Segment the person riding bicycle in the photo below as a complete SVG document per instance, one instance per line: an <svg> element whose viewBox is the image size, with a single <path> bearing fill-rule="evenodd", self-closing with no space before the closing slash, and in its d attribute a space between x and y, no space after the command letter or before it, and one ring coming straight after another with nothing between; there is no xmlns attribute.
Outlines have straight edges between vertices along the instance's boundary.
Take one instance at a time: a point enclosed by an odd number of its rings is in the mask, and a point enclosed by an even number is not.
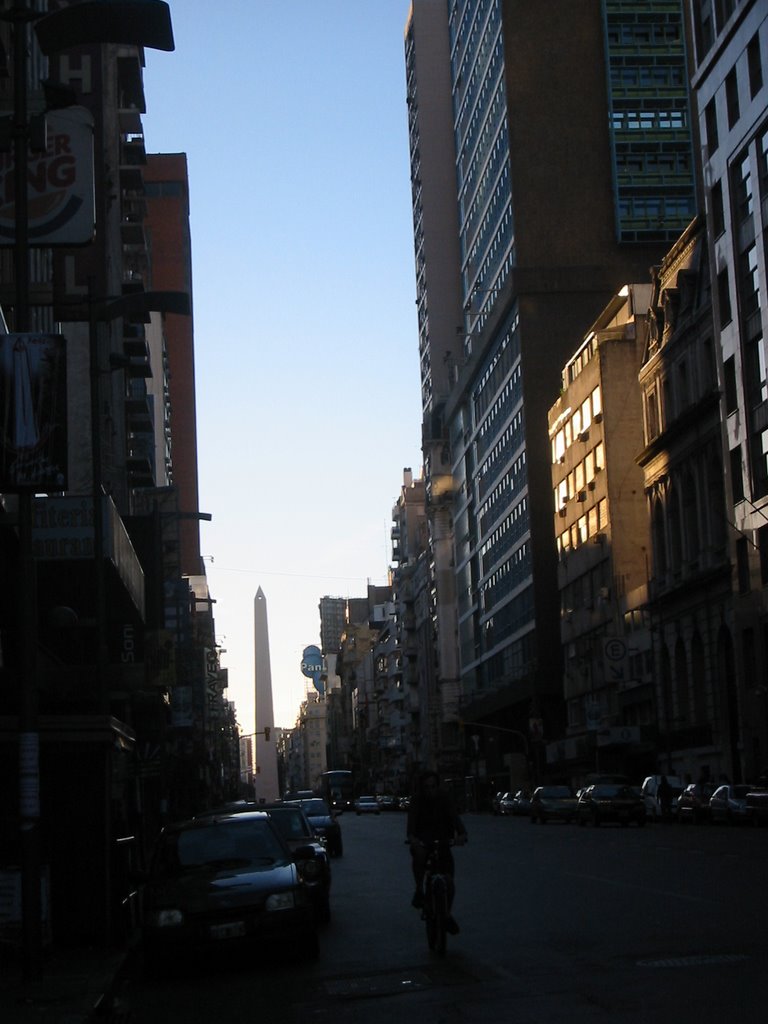
<svg viewBox="0 0 768 1024"><path fill-rule="evenodd" d="M435 771L427 770L421 774L417 791L410 802L407 817L407 841L410 847L415 888L411 906L422 908L424 901L423 882L430 845L437 840L446 843L443 854L445 871L453 878L454 864L449 844L463 845L468 839L466 830L454 807L450 794L439 786L439 777ZM458 926L451 916L448 926L449 931L458 933ZM451 886L451 901L454 892Z"/></svg>

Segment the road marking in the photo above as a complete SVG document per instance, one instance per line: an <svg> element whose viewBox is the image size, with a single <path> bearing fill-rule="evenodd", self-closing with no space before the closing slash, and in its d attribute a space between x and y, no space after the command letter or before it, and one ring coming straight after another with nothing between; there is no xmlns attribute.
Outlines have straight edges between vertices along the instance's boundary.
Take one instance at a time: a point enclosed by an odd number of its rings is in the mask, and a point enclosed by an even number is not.
<svg viewBox="0 0 768 1024"><path fill-rule="evenodd" d="M679 967L737 963L747 961L750 957L740 954L715 954L711 955L697 955L638 961L636 965L642 967Z"/></svg>

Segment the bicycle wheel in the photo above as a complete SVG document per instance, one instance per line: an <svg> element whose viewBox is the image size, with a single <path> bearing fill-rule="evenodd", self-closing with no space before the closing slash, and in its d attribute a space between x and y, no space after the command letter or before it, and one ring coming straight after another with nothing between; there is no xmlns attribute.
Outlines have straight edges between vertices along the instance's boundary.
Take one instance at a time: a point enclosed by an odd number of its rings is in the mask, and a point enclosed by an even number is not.
<svg viewBox="0 0 768 1024"><path fill-rule="evenodd" d="M428 946L430 950L434 950L437 936L434 897L433 887L431 879L427 879L425 886L425 896L422 914L426 927Z"/></svg>
<svg viewBox="0 0 768 1024"><path fill-rule="evenodd" d="M448 907L447 889L444 878L433 881L433 897L432 904L434 941L430 945L430 949L434 949L441 956L445 954L446 950Z"/></svg>

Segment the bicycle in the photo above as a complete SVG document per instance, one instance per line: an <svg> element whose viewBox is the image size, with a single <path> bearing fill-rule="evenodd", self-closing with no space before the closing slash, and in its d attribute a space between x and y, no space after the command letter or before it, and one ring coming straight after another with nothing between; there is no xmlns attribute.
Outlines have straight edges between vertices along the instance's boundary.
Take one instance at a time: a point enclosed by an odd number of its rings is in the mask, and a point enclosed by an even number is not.
<svg viewBox="0 0 768 1024"><path fill-rule="evenodd" d="M437 840L429 844L424 876L424 902L422 910L422 918L425 922L429 949L435 951L441 956L445 955L448 926L455 888L449 860L446 856L449 846L455 845L453 841L443 841Z"/></svg>

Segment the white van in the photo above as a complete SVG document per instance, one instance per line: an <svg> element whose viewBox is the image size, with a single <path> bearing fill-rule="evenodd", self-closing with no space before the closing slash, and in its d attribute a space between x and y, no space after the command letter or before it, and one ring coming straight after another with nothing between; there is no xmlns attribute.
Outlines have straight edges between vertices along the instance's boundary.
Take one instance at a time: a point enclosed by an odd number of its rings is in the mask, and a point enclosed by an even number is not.
<svg viewBox="0 0 768 1024"><path fill-rule="evenodd" d="M645 778L641 787L647 815L658 819L661 815L661 808L658 798L658 787L664 775L653 775ZM677 800L684 787L683 781L679 777L672 775L666 775L667 780L672 790L672 813L675 813Z"/></svg>

